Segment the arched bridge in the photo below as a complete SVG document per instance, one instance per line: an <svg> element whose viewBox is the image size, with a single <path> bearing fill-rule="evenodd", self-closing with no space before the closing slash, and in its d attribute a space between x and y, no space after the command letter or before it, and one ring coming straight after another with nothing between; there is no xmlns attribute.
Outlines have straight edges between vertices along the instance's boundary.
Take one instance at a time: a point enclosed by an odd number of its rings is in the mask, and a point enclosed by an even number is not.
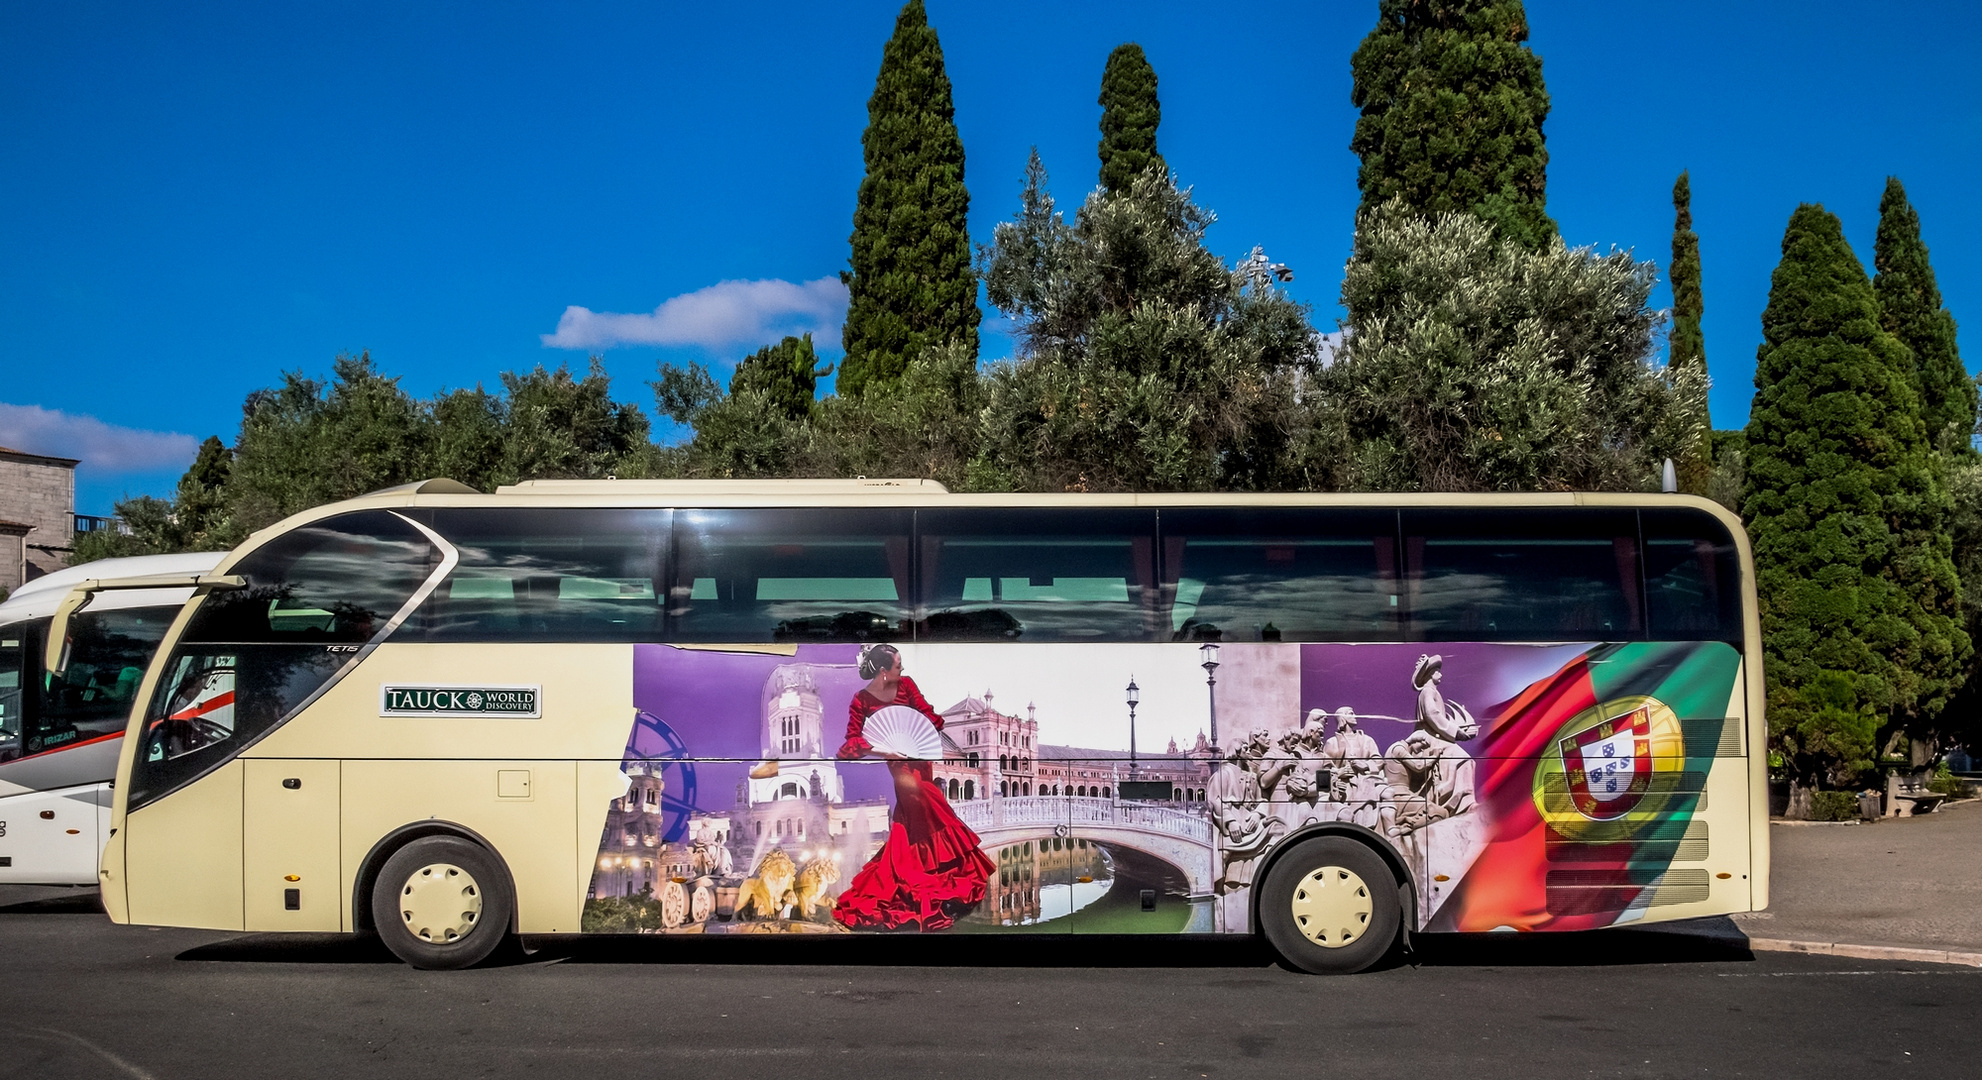
<svg viewBox="0 0 1982 1080"><path fill-rule="evenodd" d="M1186 873L1193 894L1204 895L1211 891L1215 855L1211 823L1200 813L1168 806L1090 797L1032 796L963 801L952 804L959 817L978 833L987 849L1057 835L1122 845L1163 859Z"/></svg>

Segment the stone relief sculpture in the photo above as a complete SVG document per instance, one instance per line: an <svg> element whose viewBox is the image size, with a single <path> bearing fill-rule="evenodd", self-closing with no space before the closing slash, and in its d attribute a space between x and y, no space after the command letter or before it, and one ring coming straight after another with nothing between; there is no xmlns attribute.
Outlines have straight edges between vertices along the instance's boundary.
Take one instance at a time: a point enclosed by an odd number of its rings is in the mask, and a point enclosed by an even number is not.
<svg viewBox="0 0 1982 1080"><path fill-rule="evenodd" d="M1375 740L1361 729L1354 709L1343 705L1335 713L1336 731L1324 741L1322 754L1330 770L1330 801L1341 806L1337 820L1346 820L1374 829L1381 823L1381 809L1387 788L1380 752Z"/></svg>
<svg viewBox="0 0 1982 1080"><path fill-rule="evenodd" d="M1251 886L1254 863L1287 828L1266 804L1266 793L1284 770L1284 766L1262 771L1261 764L1271 744L1267 732L1257 729L1237 744L1213 773L1207 785L1206 802L1217 837L1220 864L1213 891L1221 895Z"/></svg>

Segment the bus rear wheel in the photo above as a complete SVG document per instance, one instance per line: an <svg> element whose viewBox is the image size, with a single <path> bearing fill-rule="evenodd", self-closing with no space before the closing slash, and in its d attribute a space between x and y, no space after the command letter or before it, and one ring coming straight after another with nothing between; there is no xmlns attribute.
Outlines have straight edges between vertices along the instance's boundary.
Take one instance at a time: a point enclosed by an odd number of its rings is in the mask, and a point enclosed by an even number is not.
<svg viewBox="0 0 1982 1080"><path fill-rule="evenodd" d="M503 869L496 857L477 843L455 836L431 836L413 840L393 853L382 867L372 893L372 917L382 941L395 955L417 969L447 970L470 967L488 958L506 940L515 905Z"/></svg>
<svg viewBox="0 0 1982 1080"><path fill-rule="evenodd" d="M1366 845L1343 837L1326 836L1303 841L1274 861L1263 884L1258 906L1261 927L1270 944L1289 965L1313 974L1348 974L1364 970L1384 957L1398 939L1401 922L1399 890L1386 862Z"/></svg>

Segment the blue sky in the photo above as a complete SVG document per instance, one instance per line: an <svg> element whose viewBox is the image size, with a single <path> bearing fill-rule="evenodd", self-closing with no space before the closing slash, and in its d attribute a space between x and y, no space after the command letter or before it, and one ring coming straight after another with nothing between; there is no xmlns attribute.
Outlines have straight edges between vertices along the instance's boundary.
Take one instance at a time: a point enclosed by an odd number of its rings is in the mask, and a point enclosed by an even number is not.
<svg viewBox="0 0 1982 1080"><path fill-rule="evenodd" d="M898 4L598 5L424 4L104 4L0 5L0 444L80 457L79 510L105 513L120 494L168 491L201 436L235 436L242 397L291 368L322 376L336 353L366 349L412 393L495 381L498 372L603 354L619 397L652 408L645 382L658 360L705 359L719 369L788 328L816 326L835 357L837 308L828 279L845 266L866 102ZM1669 256L1672 178L1690 168L1703 254L1714 423L1734 427L1746 417L1761 313L1787 215L1802 200L1836 211L1868 270L1879 195L1888 173L1906 181L1972 367L1982 360L1982 213L1974 179L1982 162L1982 7L1959 3L1583 3L1531 0L1528 10L1549 91L1549 207L1570 243L1627 248L1663 266ZM1376 2L1204 4L933 3L965 141L975 239L1013 211L1028 147L1038 145L1065 206L1095 183L1099 73L1114 44L1141 42L1158 72L1164 113L1159 145L1172 167L1219 216L1211 243L1230 260L1258 245L1298 273L1292 291L1331 327L1356 198L1348 57L1375 19ZM987 333L985 359L1009 354L1007 339ZM561 319L573 307L635 320Z"/></svg>

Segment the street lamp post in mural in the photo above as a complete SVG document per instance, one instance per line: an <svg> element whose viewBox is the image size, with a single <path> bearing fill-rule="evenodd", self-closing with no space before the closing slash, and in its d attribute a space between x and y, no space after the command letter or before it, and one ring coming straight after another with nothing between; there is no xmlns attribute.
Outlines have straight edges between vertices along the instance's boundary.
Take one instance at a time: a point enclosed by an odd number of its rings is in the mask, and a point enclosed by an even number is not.
<svg viewBox="0 0 1982 1080"><path fill-rule="evenodd" d="M1211 749L1216 753L1219 743L1216 716L1215 683L1215 670L1219 665L1218 657L1219 647L1218 643L1206 641L1201 647L1202 667L1206 670L1209 701L1209 720Z"/></svg>
<svg viewBox="0 0 1982 1080"><path fill-rule="evenodd" d="M1130 681L1126 689L1130 728L1130 770L1132 780L1137 768L1137 754L1135 720L1135 713L1139 698L1139 689L1132 674Z"/></svg>

